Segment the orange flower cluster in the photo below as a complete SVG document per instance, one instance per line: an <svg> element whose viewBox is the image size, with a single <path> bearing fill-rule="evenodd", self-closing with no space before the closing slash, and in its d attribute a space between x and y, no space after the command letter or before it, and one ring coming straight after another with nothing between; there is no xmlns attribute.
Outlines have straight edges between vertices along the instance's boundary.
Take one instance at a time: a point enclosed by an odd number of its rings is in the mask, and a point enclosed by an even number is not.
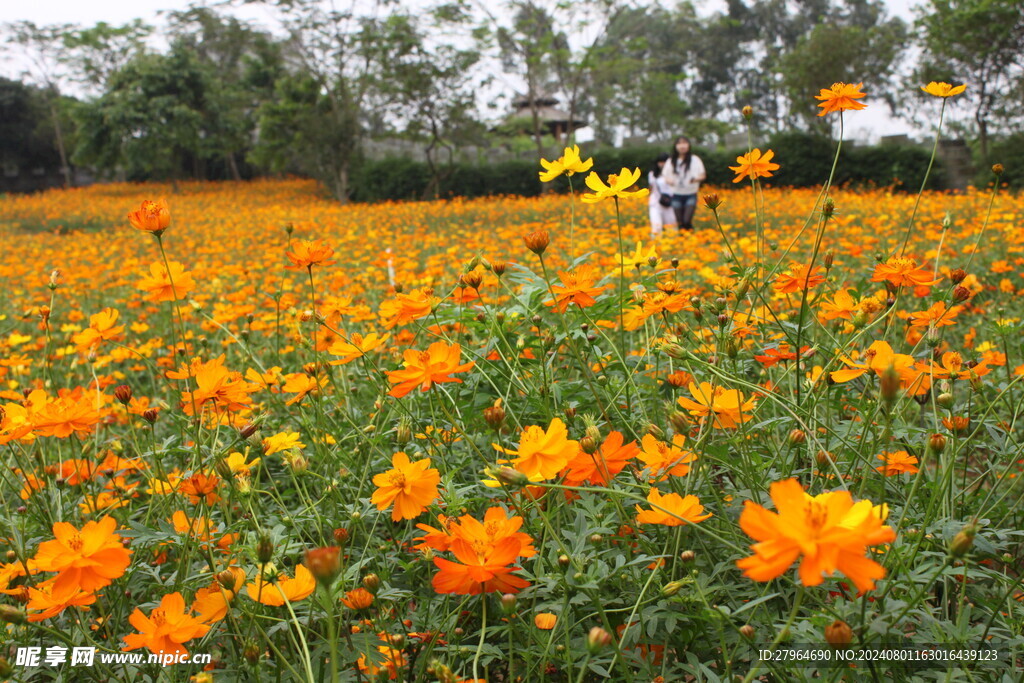
<svg viewBox="0 0 1024 683"><path fill-rule="evenodd" d="M512 564L519 558L528 558L536 554L531 538L520 530L524 520L518 516L509 517L501 507L488 508L482 523L468 514L454 520L441 519L445 529L439 530L423 524L416 525L428 534L419 538L418 549L429 548L443 552L451 551L458 562L435 557L433 561L439 571L432 580L435 592L468 595L493 592L514 593L528 586L529 582L513 574L521 568Z"/></svg>

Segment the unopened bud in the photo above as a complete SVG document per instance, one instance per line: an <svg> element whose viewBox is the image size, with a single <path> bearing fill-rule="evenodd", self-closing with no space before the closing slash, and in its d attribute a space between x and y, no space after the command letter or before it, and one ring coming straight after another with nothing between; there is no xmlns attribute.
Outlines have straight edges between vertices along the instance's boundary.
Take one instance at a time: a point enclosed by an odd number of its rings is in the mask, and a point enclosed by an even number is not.
<svg viewBox="0 0 1024 683"><path fill-rule="evenodd" d="M852 642L853 634L851 627L846 622L837 619L830 625L825 627L824 633L826 641L833 647L837 649L845 648Z"/></svg>
<svg viewBox="0 0 1024 683"><path fill-rule="evenodd" d="M579 441L580 448L586 455L591 455L598 451L599 447L599 443L595 439L588 435L584 435Z"/></svg>
<svg viewBox="0 0 1024 683"><path fill-rule="evenodd" d="M557 561L559 565L562 569L568 568L571 561L567 555L563 554L558 557Z"/></svg>
<svg viewBox="0 0 1024 683"><path fill-rule="evenodd" d="M954 303L960 303L968 300L971 296L971 291L961 285L954 288L952 295Z"/></svg>
<svg viewBox="0 0 1024 683"><path fill-rule="evenodd" d="M890 404L895 401L898 395L900 388L900 379L899 374L894 365L890 365L880 374L880 391L882 399Z"/></svg>
<svg viewBox="0 0 1024 683"><path fill-rule="evenodd" d="M936 402L939 406L944 408L948 408L952 406L954 402L954 396L950 393L940 393L936 398Z"/></svg>
<svg viewBox="0 0 1024 683"><path fill-rule="evenodd" d="M788 442L790 446L796 446L802 444L806 441L806 433L799 429L794 429L790 431L788 438Z"/></svg>
<svg viewBox="0 0 1024 683"><path fill-rule="evenodd" d="M746 624L741 626L739 630L740 634L745 638L749 640L753 638L756 632L754 627L750 624Z"/></svg>
<svg viewBox="0 0 1024 683"><path fill-rule="evenodd" d="M680 555L680 561L686 564L694 561L696 557L695 551L689 550L685 550Z"/></svg>
<svg viewBox="0 0 1024 683"><path fill-rule="evenodd" d="M994 175L999 176L1003 175L1004 169L1004 165L1000 163L996 163L992 165L991 169Z"/></svg>
<svg viewBox="0 0 1024 683"><path fill-rule="evenodd" d="M258 562L262 565L269 563L273 556L274 552L274 544L268 533L262 533L257 542L256 549Z"/></svg>
<svg viewBox="0 0 1024 683"><path fill-rule="evenodd" d="M593 656L612 643L612 637L610 633L599 626L595 626L589 631L587 639L587 646L589 651Z"/></svg>
<svg viewBox="0 0 1024 683"><path fill-rule="evenodd" d="M948 439L942 434L933 434L929 437L928 446L931 451L936 454L942 453L945 448Z"/></svg>
<svg viewBox="0 0 1024 683"><path fill-rule="evenodd" d="M507 617L515 611L517 604L517 599L516 595L509 593L501 595L500 601L502 610Z"/></svg>
<svg viewBox="0 0 1024 683"><path fill-rule="evenodd" d="M969 525L955 535L949 546L949 553L955 557L961 557L967 553L973 545L974 538L976 534L976 527Z"/></svg>
<svg viewBox="0 0 1024 683"><path fill-rule="evenodd" d="M671 581L663 586L661 591L661 595L665 597L671 597L677 594L681 588L683 584L679 581Z"/></svg>
<svg viewBox="0 0 1024 683"><path fill-rule="evenodd" d="M246 642L243 648L243 657L251 664L255 664L260 658L261 654L261 649L255 641L251 641Z"/></svg>
<svg viewBox="0 0 1024 683"><path fill-rule="evenodd" d="M544 230L540 230L529 233L523 237L524 242L531 251L538 255L542 255L550 243L550 237L548 232Z"/></svg>
<svg viewBox="0 0 1024 683"><path fill-rule="evenodd" d="M328 546L308 550L305 554L305 565L318 583L329 585L337 576L341 569L341 552L339 547L333 546Z"/></svg>
<svg viewBox="0 0 1024 683"><path fill-rule="evenodd" d="M215 576L217 583L224 589L230 591L235 591L235 575L229 570L225 569L217 573Z"/></svg>
<svg viewBox="0 0 1024 683"><path fill-rule="evenodd" d="M114 393L115 398L123 405L128 405L132 398L133 393L131 388L127 385L120 385L115 388Z"/></svg>
<svg viewBox="0 0 1024 683"><path fill-rule="evenodd" d="M381 583L379 576L373 573L363 576L362 583L363 587L372 594L376 595L380 587Z"/></svg>
<svg viewBox="0 0 1024 683"><path fill-rule="evenodd" d="M950 272L949 277L951 282L955 285L959 285L966 278L967 274L963 269L957 268Z"/></svg>
<svg viewBox="0 0 1024 683"><path fill-rule="evenodd" d="M153 425L156 421L159 413L155 408L151 408L144 411L142 415L143 419L149 423Z"/></svg>
<svg viewBox="0 0 1024 683"><path fill-rule="evenodd" d="M14 624L19 624L25 622L26 618L26 614L24 610L15 607L11 605L0 605L0 620L7 623Z"/></svg>
<svg viewBox="0 0 1024 683"><path fill-rule="evenodd" d="M499 261L501 260L491 262L491 269L499 278L503 275L506 269L507 265L505 261Z"/></svg>
<svg viewBox="0 0 1024 683"><path fill-rule="evenodd" d="M703 200L706 207L714 212L722 203L722 201L717 193L709 193L703 195Z"/></svg>
<svg viewBox="0 0 1024 683"><path fill-rule="evenodd" d="M754 113L753 109L750 105L746 105L741 109L741 113L744 119L749 121L753 117Z"/></svg>
<svg viewBox="0 0 1024 683"><path fill-rule="evenodd" d="M254 435L260 428L258 423L252 422L246 422L239 430L239 435L241 439L248 439Z"/></svg>

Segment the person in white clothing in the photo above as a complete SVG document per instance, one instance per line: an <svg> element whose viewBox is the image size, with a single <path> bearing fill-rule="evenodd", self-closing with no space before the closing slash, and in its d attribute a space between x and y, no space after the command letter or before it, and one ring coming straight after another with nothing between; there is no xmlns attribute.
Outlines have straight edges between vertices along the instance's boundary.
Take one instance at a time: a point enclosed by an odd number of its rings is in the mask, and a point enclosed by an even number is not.
<svg viewBox="0 0 1024 683"><path fill-rule="evenodd" d="M660 238L664 227L675 225L676 220L675 213L671 205L673 195L672 190L665 182L662 173L663 169L670 157L666 152L658 155L648 174L649 196L649 214L651 230L651 237L656 240Z"/></svg>
<svg viewBox="0 0 1024 683"><path fill-rule="evenodd" d="M701 159L692 153L689 139L681 135L676 141L670 159L666 164L662 175L673 194L672 205L680 231L693 229L692 222L697 203L697 195L700 185L706 178L706 171Z"/></svg>

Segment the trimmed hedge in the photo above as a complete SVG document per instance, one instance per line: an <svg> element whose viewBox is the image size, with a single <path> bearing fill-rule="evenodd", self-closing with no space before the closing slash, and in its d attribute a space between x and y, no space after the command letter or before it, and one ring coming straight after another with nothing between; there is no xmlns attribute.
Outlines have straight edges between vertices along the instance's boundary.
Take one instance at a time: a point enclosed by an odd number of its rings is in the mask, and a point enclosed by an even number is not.
<svg viewBox="0 0 1024 683"><path fill-rule="evenodd" d="M893 186L899 189L916 192L924 176L931 151L916 146L892 145L853 147L846 145L841 152L834 184ZM510 160L487 165L455 164L440 184L440 197L500 195L537 196L544 189L538 177L539 163L522 160ZM835 154L835 142L824 137L798 132L775 134L762 149L772 149L781 168L767 184L804 187L822 184L828 177ZM427 164L403 159L389 158L364 162L353 177L353 199L357 201L373 201L423 198L431 179ZM667 148L660 146L584 150L595 159L594 170L604 177L623 168L640 168L643 173L641 184L646 186L646 174L658 154ZM694 151L702 158L708 174L707 185L730 185L735 174L728 168L744 150L710 150L697 147ZM937 159L929 184L931 188L943 188L944 173ZM550 190L562 192L567 191L567 183L554 182ZM583 187L583 179L578 177L577 190Z"/></svg>

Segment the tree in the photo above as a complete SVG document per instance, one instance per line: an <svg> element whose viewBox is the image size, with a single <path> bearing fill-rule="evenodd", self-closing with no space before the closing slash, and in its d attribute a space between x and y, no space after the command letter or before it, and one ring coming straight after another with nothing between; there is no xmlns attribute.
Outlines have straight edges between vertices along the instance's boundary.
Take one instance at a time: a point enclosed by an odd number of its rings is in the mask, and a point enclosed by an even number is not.
<svg viewBox="0 0 1024 683"><path fill-rule="evenodd" d="M59 154L65 186L73 186L73 170L70 166L61 90L62 83L66 81L67 75L61 61L65 35L73 28L68 24L59 24L40 26L28 21L21 21L5 25L5 31L11 38L10 47L17 46L28 66L25 75L39 86L44 94L56 148Z"/></svg>
<svg viewBox="0 0 1024 683"><path fill-rule="evenodd" d="M49 105L45 94L21 82L0 78L0 167L15 166L21 169L51 168L60 164L60 157L51 136L39 122L45 120Z"/></svg>
<svg viewBox="0 0 1024 683"><path fill-rule="evenodd" d="M102 21L89 28L72 27L64 32L62 38L64 48L59 58L70 70L73 78L85 86L101 91L108 85L111 77L125 66L136 56L145 50L144 40L152 33L152 27L138 20L119 26L114 26Z"/></svg>
<svg viewBox="0 0 1024 683"><path fill-rule="evenodd" d="M922 46L924 50L919 75L923 81L940 80L952 83L966 83L969 87L962 97L973 105L974 130L977 134L981 157L987 163L989 152L989 140L994 128L1002 129L1021 116L1019 107L1010 95L1014 89L1024 89L1024 5L1018 0L929 0L919 11L917 25L923 35Z"/></svg>
<svg viewBox="0 0 1024 683"><path fill-rule="evenodd" d="M75 115L82 130L75 158L105 170L121 170L131 178L167 178L176 180L187 174L198 175L203 154L209 100L210 82L194 54L187 49L173 49L168 55L146 54L137 56L111 77L107 91L94 102L79 107Z"/></svg>
<svg viewBox="0 0 1024 683"><path fill-rule="evenodd" d="M907 33L904 22L897 18L885 18L883 3L862 1L848 3L845 7L828 9L826 20L815 26L777 59L775 69L781 76L790 111L809 128L831 133L830 123L817 115L817 109L808 105L817 91L836 81L868 84L872 98L887 98L892 105L891 83L897 59L904 49Z"/></svg>

